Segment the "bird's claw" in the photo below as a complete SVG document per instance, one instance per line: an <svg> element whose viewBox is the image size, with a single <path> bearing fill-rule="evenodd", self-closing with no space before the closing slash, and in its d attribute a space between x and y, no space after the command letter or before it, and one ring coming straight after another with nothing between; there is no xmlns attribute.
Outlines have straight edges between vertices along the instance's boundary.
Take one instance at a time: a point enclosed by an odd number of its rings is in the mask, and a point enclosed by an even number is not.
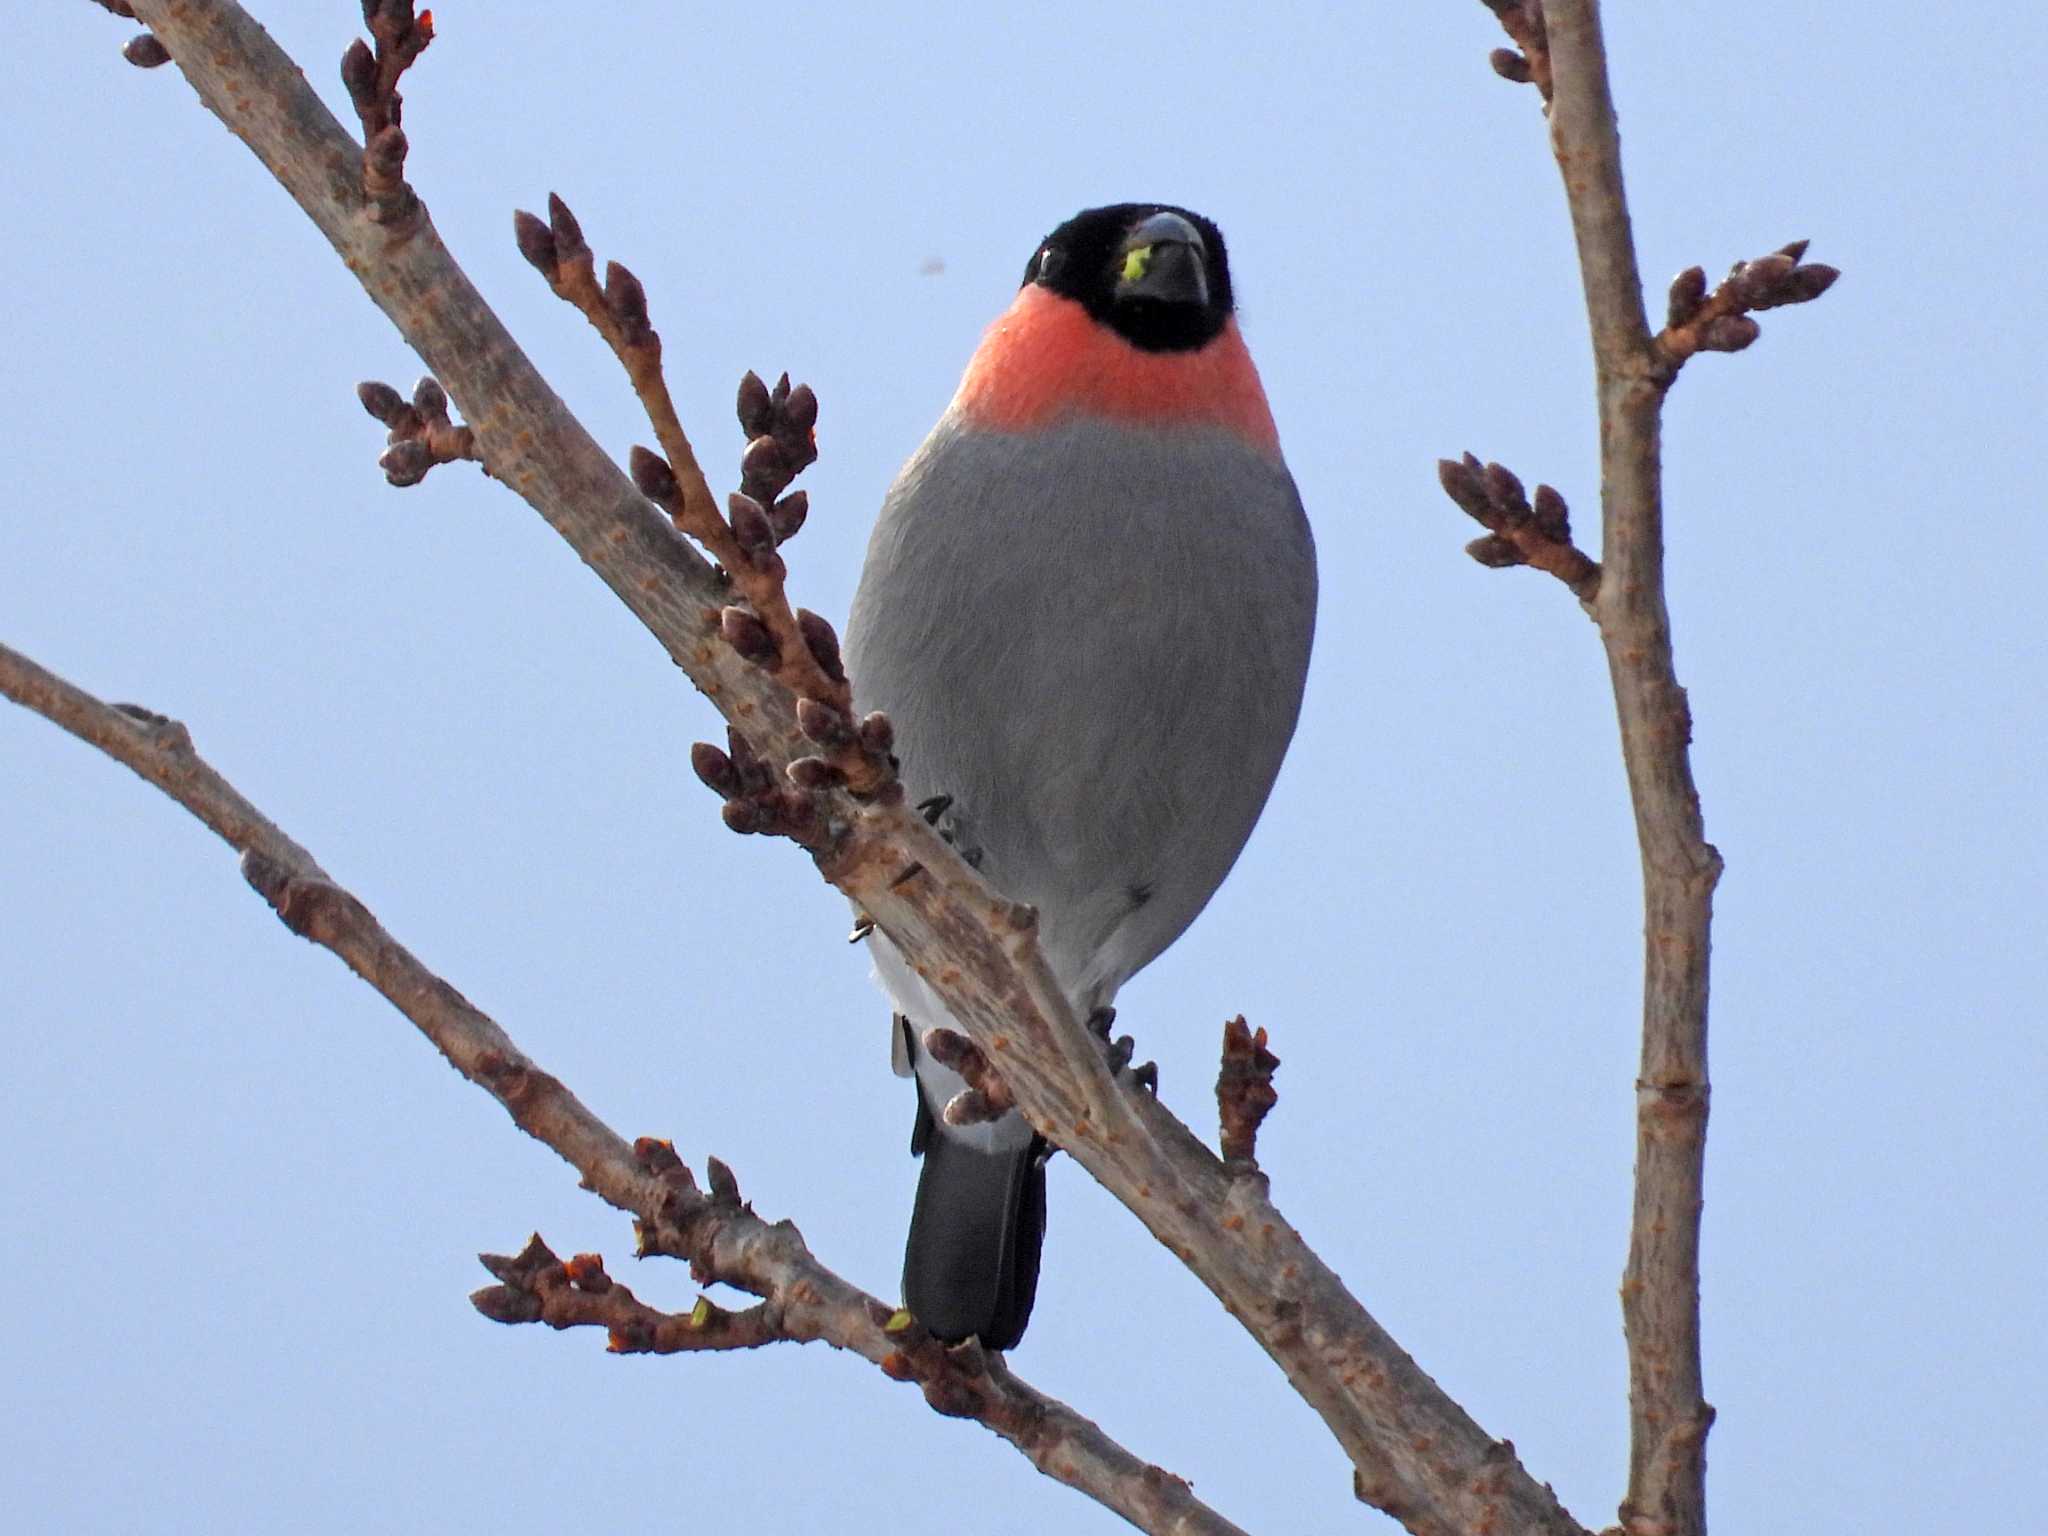
<svg viewBox="0 0 2048 1536"><path fill-rule="evenodd" d="M983 860L983 850L979 847L962 842L957 822L947 821L948 813L955 803L955 796L940 792L917 803L917 808L929 825L935 829L942 840L952 847L970 867L979 870Z"/></svg>
<svg viewBox="0 0 2048 1536"><path fill-rule="evenodd" d="M1092 1009L1085 1021L1085 1027L1103 1046L1107 1065L1112 1075L1121 1081L1149 1092L1157 1097L1158 1071L1156 1062L1147 1062L1133 1068L1130 1064L1135 1051L1135 1040L1129 1035L1113 1037L1111 1031L1117 1016L1115 1007L1105 1005Z"/></svg>

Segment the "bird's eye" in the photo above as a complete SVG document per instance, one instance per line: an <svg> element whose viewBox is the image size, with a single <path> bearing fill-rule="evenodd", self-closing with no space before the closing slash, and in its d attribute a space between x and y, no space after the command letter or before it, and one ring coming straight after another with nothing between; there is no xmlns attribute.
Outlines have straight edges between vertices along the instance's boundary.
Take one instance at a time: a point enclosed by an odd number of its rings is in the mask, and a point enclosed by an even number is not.
<svg viewBox="0 0 2048 1536"><path fill-rule="evenodd" d="M1048 246L1041 250L1036 271L1035 280L1041 283L1048 283L1056 280L1060 271L1065 263L1065 253L1056 247Z"/></svg>

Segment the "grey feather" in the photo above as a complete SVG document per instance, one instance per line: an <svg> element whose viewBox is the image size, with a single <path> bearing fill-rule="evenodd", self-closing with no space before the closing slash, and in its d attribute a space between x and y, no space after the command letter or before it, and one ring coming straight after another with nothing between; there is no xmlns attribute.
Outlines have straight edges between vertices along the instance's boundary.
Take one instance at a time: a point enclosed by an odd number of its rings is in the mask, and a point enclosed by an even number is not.
<svg viewBox="0 0 2048 1536"><path fill-rule="evenodd" d="M1286 467L1220 428L1132 426L1085 417L1023 435L968 428L950 411L897 478L875 526L846 641L858 709L889 712L909 796L951 795L947 818L960 842L980 849L982 872L1009 897L1038 906L1044 952L1080 1012L1108 1006L1121 984L1169 945L1205 906L1237 858L1265 802L1297 720L1317 603L1313 540ZM935 999L878 933L876 966L914 1032L946 1020ZM1016 1156L1029 1130L1014 1118L968 1137L940 1123L938 1133ZM914 1052L928 1114L939 1115L958 1080ZM958 1205L953 1193L920 1190L920 1211Z"/></svg>

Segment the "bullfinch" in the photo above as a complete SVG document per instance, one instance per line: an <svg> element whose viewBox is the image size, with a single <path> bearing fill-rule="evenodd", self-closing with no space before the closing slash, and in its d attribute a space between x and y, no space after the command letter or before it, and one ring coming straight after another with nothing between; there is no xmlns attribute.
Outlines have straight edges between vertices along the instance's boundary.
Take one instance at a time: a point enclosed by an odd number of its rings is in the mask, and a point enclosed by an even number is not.
<svg viewBox="0 0 2048 1536"><path fill-rule="evenodd" d="M893 483L872 535L848 630L847 656L858 708L890 714L905 790L941 816L940 828L1005 896L1037 906L1043 951L1078 1013L1104 1021L1120 985L1158 955L1196 918L1231 868L1261 812L1296 723L1310 653L1317 589L1313 539L1257 373L1239 332L1223 235L1207 218L1171 205L1124 204L1087 210L1055 229L1031 254L1017 298L987 331L949 407ZM875 966L896 1007L895 1065L919 1087L913 1149L923 1160L904 1262L904 1305L937 1336L1007 1350L1021 1338L1035 1298L1045 1217L1045 1143L1014 1109L991 1123L947 1125L943 1110L966 1084L922 1047L926 1029L954 1026L943 1005L881 933L873 935Z"/></svg>

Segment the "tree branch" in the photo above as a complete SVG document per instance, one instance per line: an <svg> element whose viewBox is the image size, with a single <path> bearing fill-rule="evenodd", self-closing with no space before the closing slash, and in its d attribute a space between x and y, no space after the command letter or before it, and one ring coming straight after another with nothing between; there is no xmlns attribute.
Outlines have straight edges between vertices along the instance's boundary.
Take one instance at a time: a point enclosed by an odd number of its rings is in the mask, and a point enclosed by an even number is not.
<svg viewBox="0 0 2048 1536"><path fill-rule="evenodd" d="M1095 1499L1146 1532L1243 1536L1239 1528L1197 1500L1185 1481L1130 1454L1091 1421L1028 1385L979 1349L948 1349L905 1315L846 1282L813 1257L792 1223L767 1223L742 1203L730 1171L712 1159L709 1192L703 1192L666 1142L628 1143L519 1049L504 1031L387 932L370 911L197 754L185 726L133 705L109 705L0 644L0 692L124 764L184 807L239 852L244 876L292 931L330 950L410 1019L460 1073L497 1099L523 1131L557 1151L608 1204L635 1216L641 1251L687 1259L699 1281L729 1284L764 1298L761 1306L736 1314L708 1303L677 1319L643 1306L588 1257L562 1267L537 1239L518 1260L486 1260L501 1284L477 1294L478 1308L498 1321L545 1321L559 1328L594 1322L614 1331L614 1348L749 1347L767 1342L820 1340L864 1357L894 1380L916 1382L940 1413L977 1420L1019 1448L1041 1471Z"/></svg>
<svg viewBox="0 0 2048 1536"><path fill-rule="evenodd" d="M1709 1084L1707 1063L1708 973L1712 894L1723 864L1707 841L1689 760L1690 713L1674 669L1663 573L1660 418L1668 378L1648 330L1621 169L1620 148L1596 0L1545 0L1543 10L1551 76L1550 126L1579 255L1596 366L1603 510L1602 579L1592 608L1608 658L1642 860L1645 908L1645 963L1634 1207L1622 1298L1629 1357L1631 1432L1629 1487L1619 1512L1625 1529L1646 1536L1697 1536L1705 1530L1705 1437L1713 1415L1702 1394L1698 1258Z"/></svg>
<svg viewBox="0 0 2048 1536"><path fill-rule="evenodd" d="M1358 1493L1419 1533L1580 1532L1549 1490L1466 1415L1386 1334L1266 1198L1263 1179L1236 1177L1155 1099L1121 1091L1037 947L1034 913L996 894L899 800L819 791L830 825L812 851L821 871L888 933L998 1069L1032 1123L1074 1156L1204 1282L1275 1359L1353 1459ZM422 204L381 223L364 195L360 152L265 33L228 0L132 0L205 102L291 192L458 403L489 471L541 511L770 763L785 766L809 752L788 690L740 658L718 633L726 586L654 512L555 397L445 251Z"/></svg>

